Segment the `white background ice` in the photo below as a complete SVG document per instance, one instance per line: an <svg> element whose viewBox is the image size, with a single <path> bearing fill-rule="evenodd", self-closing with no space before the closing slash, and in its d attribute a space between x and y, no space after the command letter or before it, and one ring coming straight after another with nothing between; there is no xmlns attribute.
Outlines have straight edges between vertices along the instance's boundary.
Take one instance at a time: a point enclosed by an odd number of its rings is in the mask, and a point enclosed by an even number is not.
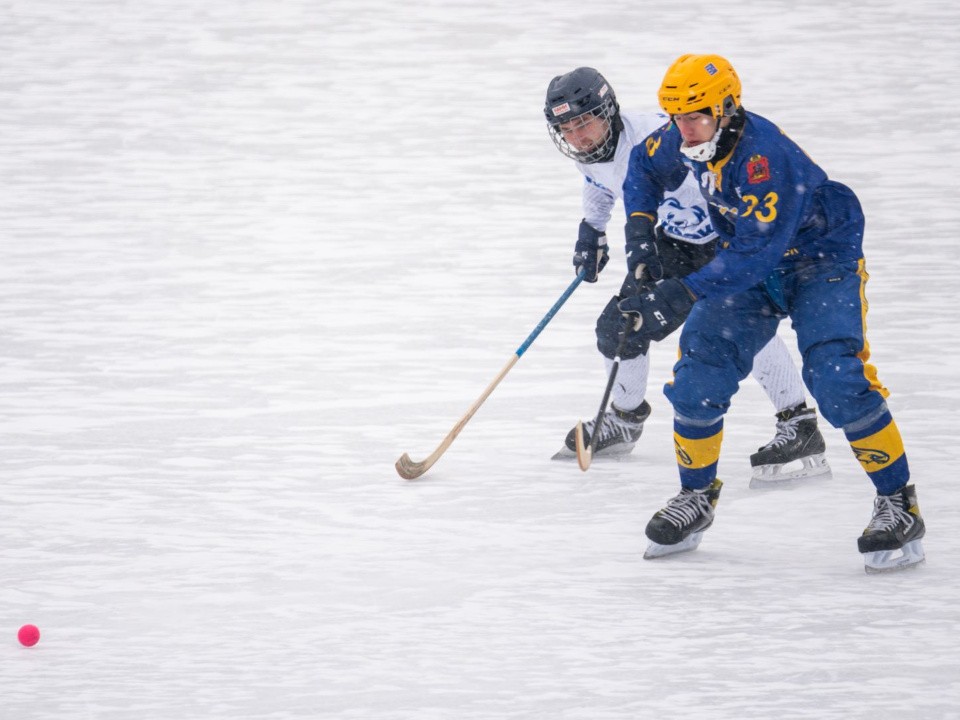
<svg viewBox="0 0 960 720"><path fill-rule="evenodd" d="M958 63L957 6L948 1L641 3L318 0L84 0L5 0L0 15L0 717L19 720L661 718L960 718L957 364ZM582 285L431 472L415 483L398 479L392 464L403 451L425 458L466 411L572 279L569 259L580 214L578 175L547 138L540 107L548 79L585 63L603 70L626 106L653 110L663 69L684 52L720 52L739 68L747 107L772 118L836 178L856 188L867 214L871 348L907 446L928 530L926 566L914 572L868 578L854 540L870 517L873 491L838 431L823 424L834 479L785 491L750 492L748 455L773 433L772 409L753 380L746 382L727 418L718 519L697 552L658 563L642 561L645 520L677 491L669 406L659 391L670 372L675 343L654 349L648 430L630 460L591 467L548 461L576 419L594 415L606 378L593 345L593 320L623 273L618 218L611 227L615 258L597 285ZM30 651L16 644L16 629L27 621L39 625L44 638Z"/></svg>

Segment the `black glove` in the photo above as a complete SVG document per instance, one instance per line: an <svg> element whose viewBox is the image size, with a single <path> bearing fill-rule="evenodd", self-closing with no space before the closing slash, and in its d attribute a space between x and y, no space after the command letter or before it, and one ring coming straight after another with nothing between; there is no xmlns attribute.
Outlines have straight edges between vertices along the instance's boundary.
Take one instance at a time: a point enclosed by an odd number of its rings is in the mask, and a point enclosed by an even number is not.
<svg viewBox="0 0 960 720"><path fill-rule="evenodd" d="M625 228L627 268L637 279L652 280L659 280L663 278L663 268L659 257L654 226L654 222L644 215L635 214L628 218ZM642 276L636 272L641 265L645 267L645 271Z"/></svg>
<svg viewBox="0 0 960 720"><path fill-rule="evenodd" d="M619 310L628 318L627 322L628 330L637 334L651 341L661 341L682 325L696 300L683 282L675 278L668 278L655 283L642 286L637 295L620 301L618 305Z"/></svg>
<svg viewBox="0 0 960 720"><path fill-rule="evenodd" d="M633 272L627 272L625 276L616 299L620 300L637 295L638 292L648 281L637 279Z"/></svg>
<svg viewBox="0 0 960 720"><path fill-rule="evenodd" d="M575 253L573 259L573 264L576 272L579 273L581 267L585 269L584 280L591 283L596 282L599 274L607 264L609 258L605 233L594 229L585 219L580 222L578 239L575 246Z"/></svg>

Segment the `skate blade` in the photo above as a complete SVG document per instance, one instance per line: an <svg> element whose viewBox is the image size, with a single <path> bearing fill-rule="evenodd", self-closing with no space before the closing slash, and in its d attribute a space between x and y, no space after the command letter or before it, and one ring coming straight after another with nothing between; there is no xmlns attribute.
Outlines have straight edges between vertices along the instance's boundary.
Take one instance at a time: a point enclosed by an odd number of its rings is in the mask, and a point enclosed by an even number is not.
<svg viewBox="0 0 960 720"><path fill-rule="evenodd" d="M877 574L902 570L917 566L925 562L925 554L921 540L918 539L906 544L900 549L864 553L865 570L866 574Z"/></svg>
<svg viewBox="0 0 960 720"><path fill-rule="evenodd" d="M685 539L676 544L664 545L651 541L648 546L644 554L644 559L648 560L695 550L699 545L702 539L704 533L701 531L692 534Z"/></svg>
<svg viewBox="0 0 960 720"><path fill-rule="evenodd" d="M631 453L635 445L622 445L611 446L601 451L595 451L592 455L592 462L606 460L623 460ZM572 460L577 460L576 452L569 450L565 445L551 457L551 460L565 461Z"/></svg>
<svg viewBox="0 0 960 720"><path fill-rule="evenodd" d="M769 488L792 484L801 480L820 478L826 479L832 477L831 469L823 453L805 457L790 463L765 465L755 467L749 484L750 489ZM792 467L794 468L785 471L784 467ZM801 463L800 467L796 467L797 462Z"/></svg>

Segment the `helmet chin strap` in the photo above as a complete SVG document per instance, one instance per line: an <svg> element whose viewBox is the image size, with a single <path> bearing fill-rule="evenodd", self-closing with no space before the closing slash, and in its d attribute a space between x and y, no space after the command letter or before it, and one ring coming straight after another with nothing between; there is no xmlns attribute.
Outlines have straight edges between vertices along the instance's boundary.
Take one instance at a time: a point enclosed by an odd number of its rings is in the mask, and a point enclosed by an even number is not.
<svg viewBox="0 0 960 720"><path fill-rule="evenodd" d="M706 162L714 158L718 144L723 129L719 127L719 120L718 126L714 135L709 141L703 142L693 146L688 146L685 142L681 144L680 150L684 155L692 160L702 162Z"/></svg>

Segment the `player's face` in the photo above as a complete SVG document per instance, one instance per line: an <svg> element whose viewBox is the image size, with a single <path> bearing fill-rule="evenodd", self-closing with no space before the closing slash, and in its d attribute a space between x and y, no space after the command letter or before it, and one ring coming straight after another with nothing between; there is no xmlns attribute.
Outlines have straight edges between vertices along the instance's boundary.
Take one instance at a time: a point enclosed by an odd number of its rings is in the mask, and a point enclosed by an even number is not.
<svg viewBox="0 0 960 720"><path fill-rule="evenodd" d="M587 113L560 125L559 129L565 141L578 152L583 153L592 151L603 143L607 135L609 128L608 121L589 113Z"/></svg>
<svg viewBox="0 0 960 720"><path fill-rule="evenodd" d="M714 118L709 114L698 112L674 115L673 119L681 133L684 143L691 147L711 140L716 132L717 124Z"/></svg>

